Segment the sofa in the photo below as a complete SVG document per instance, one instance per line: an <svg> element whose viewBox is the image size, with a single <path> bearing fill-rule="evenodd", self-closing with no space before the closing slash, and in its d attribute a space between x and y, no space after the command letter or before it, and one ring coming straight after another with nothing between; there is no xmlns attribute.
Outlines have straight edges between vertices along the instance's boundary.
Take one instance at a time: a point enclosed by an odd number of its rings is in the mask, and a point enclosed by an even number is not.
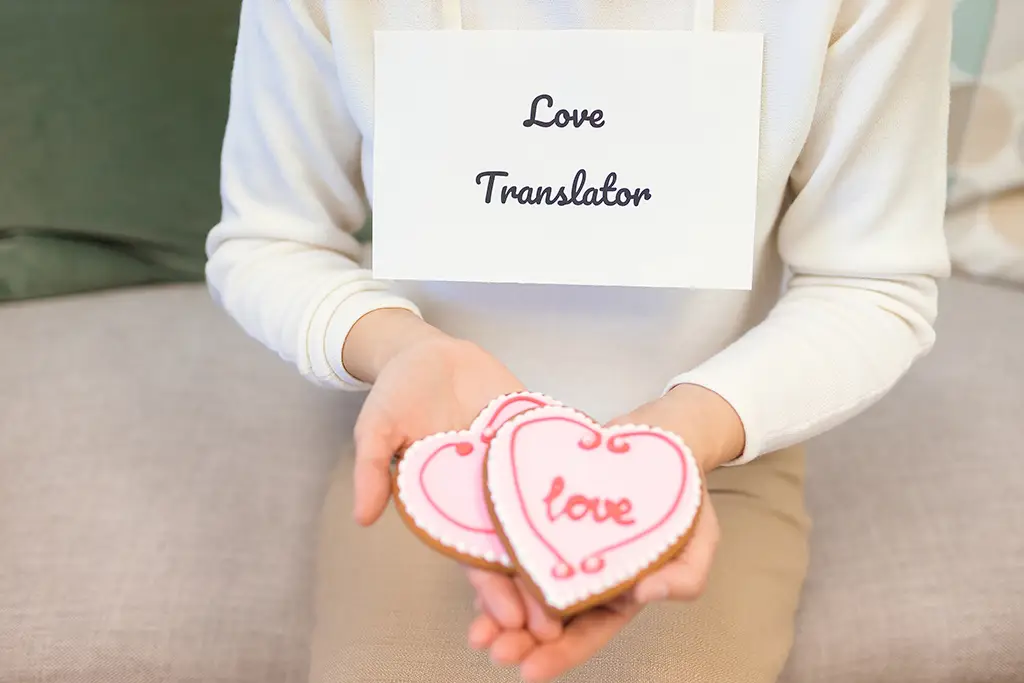
<svg viewBox="0 0 1024 683"><path fill-rule="evenodd" d="M239 0L3 0L0 4L0 365L0 683L304 683L314 616L311 599L318 520L331 472L351 464L344 448L362 397L317 389L251 339L214 306L202 282L202 238L218 214L216 150L222 133ZM800 612L795 647L781 683L1021 683L1024 673L1024 289L958 276L942 285L938 346L890 395L857 419L810 443L808 501L814 522L811 566ZM954 126L951 189L957 203L951 233L960 266L979 275L1009 274L1008 242L987 238L986 192L998 193L969 174L984 171L969 152L989 139L990 120L973 102L985 81L985 37L992 26L1013 26L1020 0L995 2L956 0L962 120ZM569 682L617 683L600 660ZM401 658L401 642L366 657ZM353 678L346 683L408 683L401 678ZM601 658L630 656L619 640ZM515 680L513 672L495 669L489 683ZM1023 234L1024 216L1001 236ZM469 602L452 605L470 619Z"/></svg>
<svg viewBox="0 0 1024 683"><path fill-rule="evenodd" d="M332 468L349 466L342 447L362 397L317 389L238 329L213 303L202 284L139 287L0 306L0 683L285 683L305 681L312 615L310 598L318 515ZM892 393L861 417L810 444L808 500L814 521L811 567L785 683L1020 683L1024 673L1024 290L956 278L943 285L938 347ZM597 668L590 676L570 680L611 682ZM515 680L511 672L495 669L493 682ZM401 647L372 656L401 657ZM400 679L373 679L373 683L405 683Z"/></svg>

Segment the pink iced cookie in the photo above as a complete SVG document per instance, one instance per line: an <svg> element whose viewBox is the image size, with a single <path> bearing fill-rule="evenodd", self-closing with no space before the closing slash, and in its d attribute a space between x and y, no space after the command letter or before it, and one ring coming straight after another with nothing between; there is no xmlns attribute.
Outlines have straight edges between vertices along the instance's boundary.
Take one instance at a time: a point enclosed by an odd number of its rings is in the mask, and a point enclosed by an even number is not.
<svg viewBox="0 0 1024 683"><path fill-rule="evenodd" d="M645 575L676 556L687 541L703 500L700 471L688 448L678 437L656 428L629 425L604 428L576 410L558 406L539 408L507 421L491 443L485 468L492 513L516 567L550 610L567 617L620 595Z"/></svg>
<svg viewBox="0 0 1024 683"><path fill-rule="evenodd" d="M484 457L497 429L507 420L526 411L553 404L551 399L539 394L519 393L500 397L491 402L465 431L441 433L422 439L408 448L397 465L394 477L395 506L412 530L434 548L464 563L493 570L511 571L511 561L494 528L485 498L482 478Z"/></svg>

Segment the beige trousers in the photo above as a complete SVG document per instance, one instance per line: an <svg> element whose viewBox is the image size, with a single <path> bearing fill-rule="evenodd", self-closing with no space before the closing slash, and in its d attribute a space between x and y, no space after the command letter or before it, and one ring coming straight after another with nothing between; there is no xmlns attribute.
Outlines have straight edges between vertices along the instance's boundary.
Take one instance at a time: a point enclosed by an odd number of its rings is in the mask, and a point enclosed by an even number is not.
<svg viewBox="0 0 1024 683"><path fill-rule="evenodd" d="M566 683L774 683L790 651L795 613L806 570L809 523L803 502L804 453L798 448L767 455L745 466L718 469L709 476L709 487L722 529L722 538L707 591L696 603L651 605L605 649L584 666L564 676ZM473 596L464 576L448 559L430 550L406 529L392 509L371 529L358 528L351 520L351 457L339 464L323 514L316 600L317 615L310 683L481 683L518 681L515 669L497 669L484 653L473 652L466 643L466 629L473 616Z"/></svg>

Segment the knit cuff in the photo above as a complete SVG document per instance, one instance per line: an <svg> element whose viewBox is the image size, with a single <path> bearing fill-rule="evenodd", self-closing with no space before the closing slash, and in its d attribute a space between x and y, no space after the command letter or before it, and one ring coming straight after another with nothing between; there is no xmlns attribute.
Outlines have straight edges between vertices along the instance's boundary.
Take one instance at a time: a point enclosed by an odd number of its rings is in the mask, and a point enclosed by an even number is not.
<svg viewBox="0 0 1024 683"><path fill-rule="evenodd" d="M698 385L717 394L730 404L739 417L745 433L745 446L740 456L724 464L724 466L736 466L748 463L763 454L764 434L760 424L755 398L748 388L750 381L749 376L724 370L721 366L716 368L713 360L691 371L674 377L665 388L665 393L677 386L684 384Z"/></svg>
<svg viewBox="0 0 1024 683"><path fill-rule="evenodd" d="M420 311L413 303L386 290L372 289L353 293L350 289L343 287L326 297L311 319L306 336L306 353L309 360L309 373L314 381L336 388L351 391L364 391L370 388L370 384L356 378L344 368L342 353L345 341L352 328L363 316L376 310L387 309L404 309L420 317Z"/></svg>

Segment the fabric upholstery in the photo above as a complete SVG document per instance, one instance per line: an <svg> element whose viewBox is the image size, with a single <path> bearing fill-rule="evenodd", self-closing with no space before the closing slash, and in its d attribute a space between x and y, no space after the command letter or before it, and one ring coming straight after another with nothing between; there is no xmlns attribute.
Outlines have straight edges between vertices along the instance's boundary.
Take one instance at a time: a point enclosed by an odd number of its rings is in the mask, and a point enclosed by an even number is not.
<svg viewBox="0 0 1024 683"><path fill-rule="evenodd" d="M3 0L0 4L0 204L0 301L45 296L142 283L201 279L205 260L203 240L221 212L218 185L220 151L228 107L229 83L241 0L54 0Z"/></svg>
<svg viewBox="0 0 1024 683"><path fill-rule="evenodd" d="M176 286L0 306L0 683L288 683L305 681L312 619L309 609L317 520L332 470L349 433L359 398L317 390L229 323L200 286ZM808 500L814 522L810 568L785 683L1016 683L1024 666L1024 540L1017 520L1024 519L1023 384L1024 295L1013 290L954 280L943 287L938 348L875 410L810 445ZM406 683L399 675L379 683Z"/></svg>
<svg viewBox="0 0 1024 683"><path fill-rule="evenodd" d="M211 303L202 287L183 287L44 301L0 308L0 683L298 683L306 680L314 531L330 472L355 413L354 398L318 392L236 328Z"/></svg>
<svg viewBox="0 0 1024 683"><path fill-rule="evenodd" d="M1015 683L1024 677L1024 534L1019 533L1024 515L1024 363L1020 340L1024 337L1024 293L954 280L943 289L940 299L939 342L934 352L876 409L814 443L809 465L808 502L815 524L811 546L811 563L787 683Z"/></svg>

